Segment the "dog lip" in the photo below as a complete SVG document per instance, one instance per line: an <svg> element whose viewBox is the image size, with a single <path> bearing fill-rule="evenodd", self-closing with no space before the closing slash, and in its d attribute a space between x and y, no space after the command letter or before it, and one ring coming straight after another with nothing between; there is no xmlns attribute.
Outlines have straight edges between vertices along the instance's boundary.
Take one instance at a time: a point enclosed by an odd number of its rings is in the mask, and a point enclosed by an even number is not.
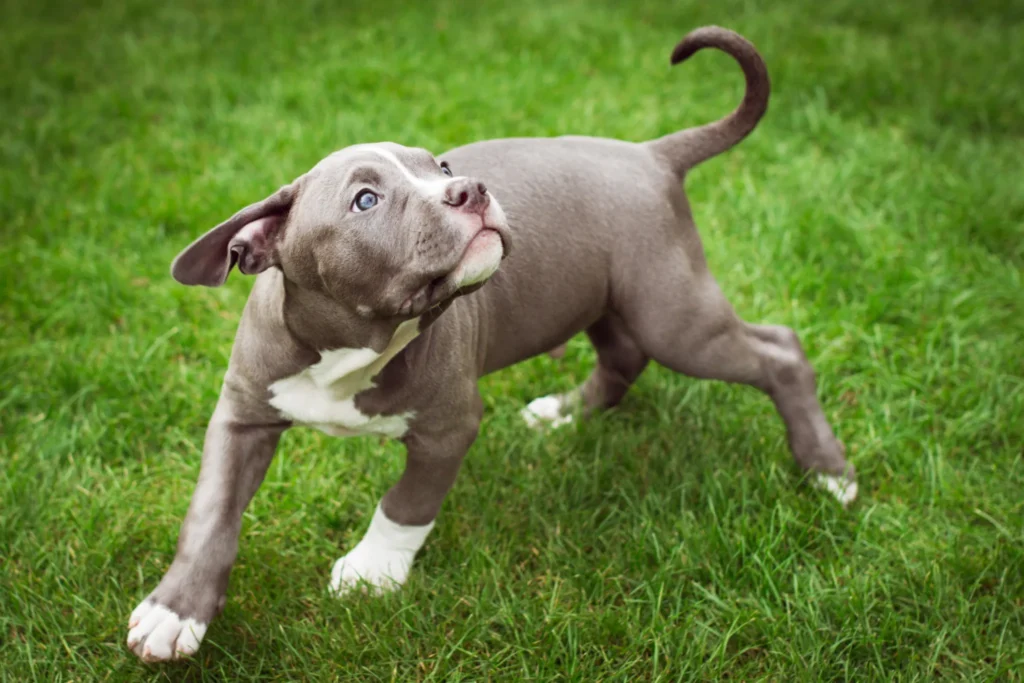
<svg viewBox="0 0 1024 683"><path fill-rule="evenodd" d="M499 238L501 237L500 231L496 228L484 224L481 228L472 235L462 252L462 257L466 257L465 256L473 242L482 235L487 232L492 232L498 234ZM504 240L502 239L503 247L504 245Z"/></svg>
<svg viewBox="0 0 1024 683"><path fill-rule="evenodd" d="M493 227L483 224L477 231L473 233L464 246L455 265L448 274L454 273L464 260L473 244L480 236L487 232L492 232L498 234L502 244L503 254L503 259L506 246L505 239L498 228Z"/></svg>
<svg viewBox="0 0 1024 683"><path fill-rule="evenodd" d="M471 237L462 255L464 257L466 252L471 244L482 234L489 231L497 234L501 242L502 248L502 261L508 256L509 250L509 245L506 233L504 229L484 223L480 229Z"/></svg>

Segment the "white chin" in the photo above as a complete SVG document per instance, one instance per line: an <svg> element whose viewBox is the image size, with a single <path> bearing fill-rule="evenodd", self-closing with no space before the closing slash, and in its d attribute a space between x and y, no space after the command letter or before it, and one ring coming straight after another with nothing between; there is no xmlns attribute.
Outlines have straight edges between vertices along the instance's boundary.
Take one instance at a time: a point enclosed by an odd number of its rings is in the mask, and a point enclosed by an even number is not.
<svg viewBox="0 0 1024 683"><path fill-rule="evenodd" d="M477 235L467 249L464 257L455 274L455 280L460 288L479 283L491 277L497 270L501 262L503 254L503 249L500 237L497 232L490 230Z"/></svg>

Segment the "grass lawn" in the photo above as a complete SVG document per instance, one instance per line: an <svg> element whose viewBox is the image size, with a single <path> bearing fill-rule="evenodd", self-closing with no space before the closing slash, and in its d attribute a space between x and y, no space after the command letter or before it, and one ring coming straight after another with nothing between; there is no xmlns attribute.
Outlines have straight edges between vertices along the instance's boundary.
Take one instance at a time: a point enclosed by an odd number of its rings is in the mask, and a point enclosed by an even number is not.
<svg viewBox="0 0 1024 683"><path fill-rule="evenodd" d="M1016 0L866 2L645 0L559 3L543 0L418 3L305 0L259 3L9 0L0 9L0 237L0 680L709 680L1023 679L1024 639L1024 10ZM691 174L687 186L713 271L743 318L796 327L817 370L823 406L859 471L861 497L848 511L800 481L772 405L753 389L693 381L652 366L618 410L543 437L526 429L516 413L526 400L581 382L595 359L584 337L572 340L566 359L538 358L484 379L485 426L404 591L387 597L332 599L324 592L332 562L360 538L380 496L402 471L401 447L371 439L336 440L309 430L291 430L248 512L227 606L193 661L148 668L124 648L127 616L167 568L198 469L201 444L251 280L235 274L222 290L178 287L167 274L171 258L194 237L347 144L387 139L440 151L480 138L577 133L639 140L721 117L739 102L743 77L727 56L708 52L670 70L668 53L685 31L711 22L737 29L762 49L774 83L769 114L749 140Z"/></svg>

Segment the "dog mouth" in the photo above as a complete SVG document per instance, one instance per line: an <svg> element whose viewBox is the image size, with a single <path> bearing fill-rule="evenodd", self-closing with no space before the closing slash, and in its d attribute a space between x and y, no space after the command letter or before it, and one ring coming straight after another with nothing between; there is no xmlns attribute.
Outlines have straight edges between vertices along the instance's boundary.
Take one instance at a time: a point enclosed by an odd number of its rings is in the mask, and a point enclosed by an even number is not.
<svg viewBox="0 0 1024 683"><path fill-rule="evenodd" d="M505 239L497 228L489 227L485 225L473 236L467 244L462 253L459 260L459 265L455 268L457 270L475 257L488 251L492 251L496 248L500 248L501 251L499 260L504 259L507 251Z"/></svg>
<svg viewBox="0 0 1024 683"><path fill-rule="evenodd" d="M500 229L484 225L467 242L454 266L417 289L403 302L398 311L398 315L418 315L458 295L470 293L484 284L497 270L500 263L508 253L507 240Z"/></svg>

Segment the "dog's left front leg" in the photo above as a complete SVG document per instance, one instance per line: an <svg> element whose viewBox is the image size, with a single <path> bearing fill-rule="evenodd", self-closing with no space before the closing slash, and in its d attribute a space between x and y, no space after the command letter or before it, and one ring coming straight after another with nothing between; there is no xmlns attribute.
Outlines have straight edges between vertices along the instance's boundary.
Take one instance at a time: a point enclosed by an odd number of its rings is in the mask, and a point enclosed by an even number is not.
<svg viewBox="0 0 1024 683"><path fill-rule="evenodd" d="M477 435L482 406L478 403L472 413L442 428L425 420L411 430L403 439L407 449L406 467L401 478L385 495L376 508L369 528L361 540L349 553L337 560L332 570L330 587L337 594L344 594L363 582L375 591L395 590L406 582L414 558L429 534L445 497L455 480L465 454Z"/></svg>
<svg viewBox="0 0 1024 683"><path fill-rule="evenodd" d="M175 558L158 586L130 615L127 643L136 655L148 662L169 660L193 654L198 648L210 621L223 609L230 572L236 556L243 512L263 480L281 434L287 424L252 424L239 420L229 392L224 391L207 429L199 478L180 532Z"/></svg>

